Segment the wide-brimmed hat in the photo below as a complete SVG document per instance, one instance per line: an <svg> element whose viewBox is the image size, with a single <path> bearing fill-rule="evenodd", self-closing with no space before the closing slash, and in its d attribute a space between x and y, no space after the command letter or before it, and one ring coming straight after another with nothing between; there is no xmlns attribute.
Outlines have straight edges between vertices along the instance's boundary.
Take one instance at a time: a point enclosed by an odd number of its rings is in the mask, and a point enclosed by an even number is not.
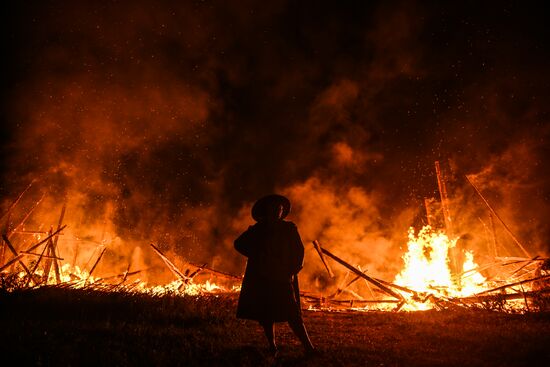
<svg viewBox="0 0 550 367"><path fill-rule="evenodd" d="M291 206L289 199L281 195L276 194L272 194L261 198L256 202L252 208L251 214L254 220L259 221L265 216L267 210L274 207L278 205L282 206L283 210L281 218L282 219L286 217L289 214Z"/></svg>

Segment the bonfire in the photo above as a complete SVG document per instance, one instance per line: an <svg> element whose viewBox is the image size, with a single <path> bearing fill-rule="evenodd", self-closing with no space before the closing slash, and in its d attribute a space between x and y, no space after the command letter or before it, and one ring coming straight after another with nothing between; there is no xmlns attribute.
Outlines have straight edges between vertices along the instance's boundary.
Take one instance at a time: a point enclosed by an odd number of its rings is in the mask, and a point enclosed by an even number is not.
<svg viewBox="0 0 550 367"><path fill-rule="evenodd" d="M510 312L522 312L546 309L550 292L550 260L539 256L531 256L489 203L471 179L466 178L487 207L491 216L499 220L525 257L498 257L493 243L494 255L491 262L478 264L474 251L458 247L459 236L454 235L452 218L450 213L446 186L437 161L436 170L440 195L440 211L443 218L444 228L439 228L433 223L434 215L430 209L430 200L426 200L426 215L429 223L419 230L409 229L406 250L402 257L403 267L392 281L378 278L345 260L345 255L335 254L317 240L311 243L329 277L335 278L331 263L341 265L346 272L339 285L337 291L331 294L322 294L306 291L301 292L307 308L314 310L345 310L366 311L370 310L403 311L456 308L481 308ZM85 264L75 264L65 260L59 250L58 240L68 226L63 223L67 207L63 205L57 225L46 231L40 230L28 231L24 229L25 223L42 199L38 200L18 224L10 226L10 215L32 183L31 183L10 206L2 216L5 223L2 232L2 246L0 252L0 272L1 286L5 291L48 286L121 292L136 292L158 295L172 294L178 296L240 292L241 276L217 270L205 264L201 264L185 261L185 269L181 269L154 243L149 244L150 250L158 256L173 275L173 280L165 284L150 284L140 279L140 275L149 269L133 269L130 261L122 273L100 277L94 273L107 250L104 244L97 246ZM350 286L362 279L372 298L366 298L350 290ZM11 242L15 234L32 235L35 242L25 248L20 244ZM352 298L342 299L341 294L350 294ZM198 280L200 275L207 275L207 279ZM490 278L485 272L492 269Z"/></svg>

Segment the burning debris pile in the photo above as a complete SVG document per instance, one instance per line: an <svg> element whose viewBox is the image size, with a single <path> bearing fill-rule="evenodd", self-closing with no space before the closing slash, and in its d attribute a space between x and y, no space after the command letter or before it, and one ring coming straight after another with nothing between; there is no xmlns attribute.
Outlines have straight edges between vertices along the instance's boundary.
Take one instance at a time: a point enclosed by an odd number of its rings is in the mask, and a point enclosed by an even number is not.
<svg viewBox="0 0 550 367"><path fill-rule="evenodd" d="M537 257L531 259L521 258L499 258L493 263L482 266L475 265L472 254L467 252L463 271L457 274L452 273L449 266L448 250L456 245L456 240L451 240L443 233L434 231L430 226L425 226L416 237L412 228L409 234L408 252L403 256L405 267L396 277L393 283L369 276L359 267L354 266L322 247L318 240L313 243L329 275L333 274L327 257L346 268L353 278L345 277L336 293L326 296L306 293L304 296L312 309L336 309L410 311L461 307L470 308L474 307L509 312L521 312L548 308L550 289L550 260ZM358 280L364 280L371 294L373 299L365 299L354 292L346 290ZM479 272L489 268L500 268L500 276L488 280ZM353 295L353 299L341 299L337 297L345 293Z"/></svg>
<svg viewBox="0 0 550 367"><path fill-rule="evenodd" d="M329 278L337 278L331 266L334 262L347 270L334 293L326 294L303 291L304 304L311 309L340 310L368 310L407 311L455 308L482 308L507 312L521 312L548 309L550 294L550 259L531 255L512 232L470 178L466 178L490 212L492 235L487 246L490 256L486 256L481 264L474 251L461 245L467 236L458 236L451 213L445 180L436 161L436 169L440 198L439 205L435 199L425 199L427 224L420 230L409 229L407 248L402 258L403 266L392 282L368 274L366 270L345 260L346 255L335 254L316 240L312 244ZM217 270L207 265L185 261L185 271L156 245L151 243L148 249L161 260L165 270L169 270L176 280L154 285L139 278L151 268L132 269L132 261L128 262L123 272L98 276L96 270L108 249L104 243L97 244L86 262L77 264L75 254L72 262L66 261L60 252L58 241L68 226L64 222L66 208L64 204L56 226L46 230L25 231L25 224L43 197L32 206L18 223L12 223L11 214L32 183L9 207L2 217L5 222L2 231L2 246L0 252L0 288L7 290L48 286L122 292L139 292L155 295L171 294L180 296L213 293L232 293L239 292L240 276ZM498 256L494 217L498 219L523 256ZM350 288L363 282L371 297L365 297ZM31 245L20 237L32 235L35 240Z"/></svg>
<svg viewBox="0 0 550 367"><path fill-rule="evenodd" d="M240 281L241 277L213 269L204 264L201 265L187 262L185 271L180 271L156 245L150 244L152 251L157 254L167 267L175 276L176 280L164 285L153 285L141 280L139 276L151 269L130 269L133 263L129 262L124 272L106 276L98 276L94 273L108 249L104 244L100 244L92 251L92 255L85 264L74 264L62 257L58 244L59 238L68 225L63 224L67 205L63 205L57 226L47 231L34 230L30 231L24 229L25 224L34 210L42 201L43 197L26 213L20 222L12 226L10 218L12 212L23 196L32 185L34 180L19 196L2 216L5 221L2 231L2 239L0 251L0 288L9 291L17 289L49 286L119 292L137 292L155 295L171 294L178 295L197 295L208 293L236 292L240 289L236 283ZM37 242L25 248L19 244L11 242L18 235L33 235ZM199 275L207 275L208 279L198 282ZM215 282L221 279L228 281L219 284Z"/></svg>
<svg viewBox="0 0 550 367"><path fill-rule="evenodd" d="M459 236L454 234L456 230L451 213L445 178L442 173L439 162L435 162L440 198L440 202L436 210L436 199L425 199L427 224L417 232L411 227L408 234L407 252L402 256L403 267L392 282L387 281L370 276L358 266L354 266L323 247L318 241L314 241L313 245L320 258L329 277L334 279L334 274L330 266L329 258L345 268L347 272L339 284L336 292L328 295L306 294L305 298L312 309L350 309L364 310L377 309L398 311L403 309L408 311L462 307L469 308L474 307L509 312L521 312L547 309L550 301L550 259L539 256L531 256L526 249L487 200L472 180L466 175L466 180L488 209L491 229L487 247L490 254L484 264L477 264L474 251L462 245L468 235ZM513 256L498 256L498 244L494 221L496 217L523 257ZM363 280L370 295L369 299L350 289L350 285Z"/></svg>

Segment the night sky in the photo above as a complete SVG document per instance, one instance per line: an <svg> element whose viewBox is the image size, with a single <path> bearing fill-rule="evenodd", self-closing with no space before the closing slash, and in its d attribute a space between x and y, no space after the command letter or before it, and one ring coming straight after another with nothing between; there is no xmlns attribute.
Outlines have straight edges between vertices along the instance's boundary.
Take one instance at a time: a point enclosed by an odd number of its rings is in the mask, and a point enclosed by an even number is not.
<svg viewBox="0 0 550 367"><path fill-rule="evenodd" d="M438 195L433 161L444 163L457 193L479 205L462 175L471 174L519 237L536 252L550 249L549 123L550 59L548 12L536 2L351 1L347 2L271 1L267 2L161 1L28 1L3 4L2 143L0 192L5 206L35 177L41 180L35 185L54 199L65 197L79 202L75 206L89 217L108 216L121 239L160 241L195 259L212 252L222 254L231 246L231 239L251 221L247 212L256 198L273 191L288 194L295 204L292 219L303 229L304 242L316 238L339 238L328 233L334 221L316 216L316 203L329 215L342 212L350 216L344 227L361 220L368 224L358 231L373 233L391 242L392 232L421 221L423 198ZM307 220L328 222L315 228Z"/></svg>

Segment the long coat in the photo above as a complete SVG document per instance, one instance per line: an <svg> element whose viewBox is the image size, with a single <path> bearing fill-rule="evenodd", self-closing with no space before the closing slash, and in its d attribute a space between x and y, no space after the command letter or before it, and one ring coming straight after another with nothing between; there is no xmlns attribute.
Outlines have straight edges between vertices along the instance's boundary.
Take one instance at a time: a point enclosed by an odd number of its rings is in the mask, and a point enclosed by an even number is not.
<svg viewBox="0 0 550 367"><path fill-rule="evenodd" d="M252 226L235 240L234 245L236 250L248 258L237 309L237 317L261 321L287 321L301 317L300 300L297 275L302 268L304 253L304 247L295 224L288 221L278 220L273 222L259 222Z"/></svg>

